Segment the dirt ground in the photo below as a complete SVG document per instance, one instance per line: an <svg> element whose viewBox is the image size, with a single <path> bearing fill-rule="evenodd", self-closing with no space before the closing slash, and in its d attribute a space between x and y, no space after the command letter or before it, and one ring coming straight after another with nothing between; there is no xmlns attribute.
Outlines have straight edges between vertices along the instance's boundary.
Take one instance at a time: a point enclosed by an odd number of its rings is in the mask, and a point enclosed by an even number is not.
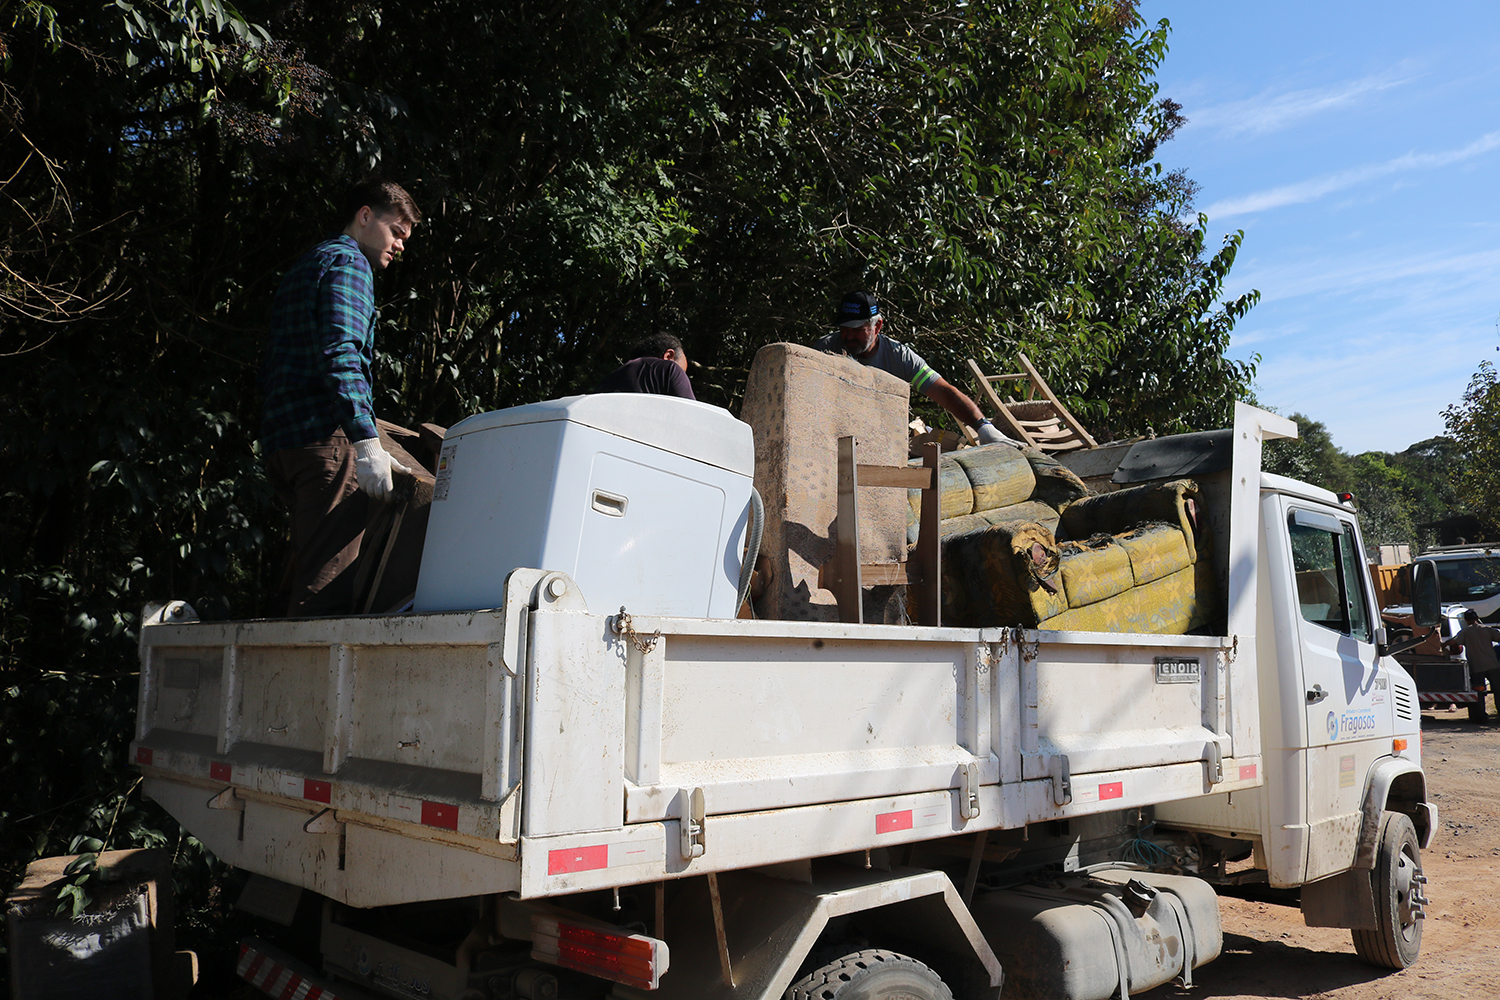
<svg viewBox="0 0 1500 1000"><path fill-rule="evenodd" d="M1227 898L1221 900L1225 950L1218 960L1198 970L1192 991L1175 984L1141 995L1149 1000L1259 1000L1263 998L1316 998L1320 1000L1476 1000L1500 996L1500 786L1500 724L1471 724L1462 710L1423 712L1423 764L1428 776L1429 795L1438 808L1441 828L1420 860L1429 881L1425 891L1430 900L1417 964L1399 973L1373 968L1356 959L1348 930L1306 927L1296 909Z"/></svg>

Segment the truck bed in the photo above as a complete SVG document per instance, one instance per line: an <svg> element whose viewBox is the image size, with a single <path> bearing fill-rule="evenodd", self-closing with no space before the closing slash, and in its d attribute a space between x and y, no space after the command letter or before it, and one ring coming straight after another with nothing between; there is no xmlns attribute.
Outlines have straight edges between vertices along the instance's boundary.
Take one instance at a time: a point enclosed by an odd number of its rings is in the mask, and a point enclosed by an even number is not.
<svg viewBox="0 0 1500 1000"><path fill-rule="evenodd" d="M563 574L516 570L499 610L376 617L155 625L143 630L141 694L133 753L150 794L221 858L232 864L360 907L508 891L529 898L868 850L1257 786L1261 778L1254 663L1235 638L635 617L595 614Z"/></svg>

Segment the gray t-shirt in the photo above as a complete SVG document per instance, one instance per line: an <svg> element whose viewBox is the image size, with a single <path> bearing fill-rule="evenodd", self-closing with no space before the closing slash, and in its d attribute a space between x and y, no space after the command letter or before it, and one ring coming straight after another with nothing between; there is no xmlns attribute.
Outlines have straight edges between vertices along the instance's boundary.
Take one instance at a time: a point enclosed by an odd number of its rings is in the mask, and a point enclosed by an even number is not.
<svg viewBox="0 0 1500 1000"><path fill-rule="evenodd" d="M908 381L914 390L924 392L940 377L913 349L882 334L878 337L876 348L868 358L856 359L863 365L875 367ZM835 333L820 338L813 346L828 353L845 354L841 338Z"/></svg>
<svg viewBox="0 0 1500 1000"><path fill-rule="evenodd" d="M1453 636L1451 641L1463 647L1467 657L1471 676L1500 671L1500 661L1497 661L1492 644L1500 641L1500 629L1477 623L1466 626Z"/></svg>

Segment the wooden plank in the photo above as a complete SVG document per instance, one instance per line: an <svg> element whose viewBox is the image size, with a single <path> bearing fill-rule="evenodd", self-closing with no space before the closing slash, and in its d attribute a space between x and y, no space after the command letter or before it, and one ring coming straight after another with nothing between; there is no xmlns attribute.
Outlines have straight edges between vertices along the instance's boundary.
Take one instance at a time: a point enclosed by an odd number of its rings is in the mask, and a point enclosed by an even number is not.
<svg viewBox="0 0 1500 1000"><path fill-rule="evenodd" d="M878 487L896 487L910 489L929 489L933 483L932 471L919 467L881 466L860 464L857 470L858 482L860 486Z"/></svg>
<svg viewBox="0 0 1500 1000"><path fill-rule="evenodd" d="M929 443L924 448L924 468L931 470L934 480L934 488L923 489L919 519L919 537L912 559L911 575L917 579L909 594L918 624L936 627L941 626L941 566L940 523L941 517L940 494L936 484L940 453L937 443Z"/></svg>
<svg viewBox="0 0 1500 1000"><path fill-rule="evenodd" d="M882 563L880 564L862 564L861 569L862 583L867 586L896 585L909 583L906 564L900 563Z"/></svg>
<svg viewBox="0 0 1500 1000"><path fill-rule="evenodd" d="M835 578L834 590L840 613L840 621L846 623L862 623L862 587L858 532L858 503L856 449L855 438L851 435L842 437L838 440L838 502L836 519Z"/></svg>

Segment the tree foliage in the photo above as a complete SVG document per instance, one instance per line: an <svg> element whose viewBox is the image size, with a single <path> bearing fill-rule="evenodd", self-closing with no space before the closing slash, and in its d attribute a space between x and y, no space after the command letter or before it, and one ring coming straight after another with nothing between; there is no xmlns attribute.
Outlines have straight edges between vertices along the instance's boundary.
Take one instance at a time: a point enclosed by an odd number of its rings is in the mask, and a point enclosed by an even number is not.
<svg viewBox="0 0 1500 1000"><path fill-rule="evenodd" d="M1350 456L1335 445L1325 425L1296 412L1291 417L1299 426L1298 440L1277 440L1266 443L1263 470L1293 478L1339 493L1352 493L1358 508L1365 542L1369 548L1384 544L1407 544L1414 554L1436 541L1436 534L1419 526L1470 510L1461 502L1456 483L1466 465L1453 438L1437 437L1413 445L1399 453L1367 452Z"/></svg>
<svg viewBox="0 0 1500 1000"><path fill-rule="evenodd" d="M1500 375L1492 362L1484 361L1473 375L1461 401L1444 409L1445 424L1459 458L1456 487L1464 499L1467 511L1476 515L1483 524L1500 527Z"/></svg>
<svg viewBox="0 0 1500 1000"><path fill-rule="evenodd" d="M0 546L0 783L18 792L0 803L0 860L8 877L28 858L88 844L178 843L179 832L139 798L126 763L138 608L148 599L188 598L206 618L264 613L279 569L282 528L254 451L263 319L280 271L335 223L329 212L344 183L376 167L408 186L427 216L402 260L381 275L377 412L391 420L448 424L475 412L588 390L638 336L669 328L685 338L700 399L735 406L753 352L773 340L811 341L840 292L865 285L883 297L893 330L956 380L968 356L996 371L1023 349L1085 417L1112 435L1223 425L1254 369L1223 358L1232 325L1255 300L1217 301L1240 236L1209 253L1203 218L1191 221L1192 182L1161 170L1154 153L1183 121L1152 80L1167 47L1167 25L1145 26L1130 0L1005 0L762 5L732 0L587 0L573 4L271 0L132 0L66 5L0 1L0 114L14 140L0 147L0 352L4 355Z"/></svg>

